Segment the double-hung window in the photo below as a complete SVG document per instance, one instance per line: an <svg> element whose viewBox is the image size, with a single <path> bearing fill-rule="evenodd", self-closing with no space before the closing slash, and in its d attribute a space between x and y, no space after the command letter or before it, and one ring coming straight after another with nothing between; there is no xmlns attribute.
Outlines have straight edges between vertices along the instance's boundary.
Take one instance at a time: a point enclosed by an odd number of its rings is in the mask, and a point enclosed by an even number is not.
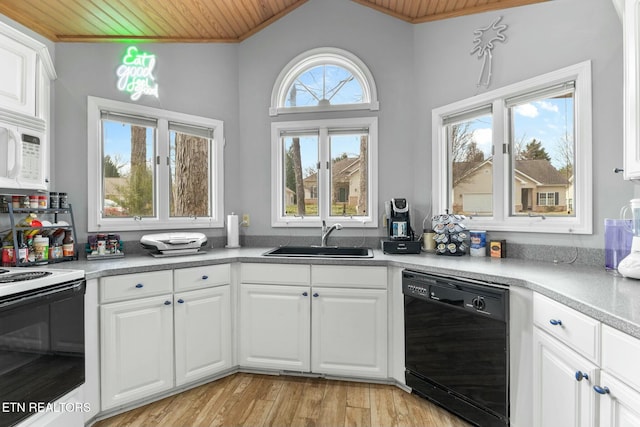
<svg viewBox="0 0 640 427"><path fill-rule="evenodd" d="M521 231L588 234L592 232L591 134L591 90L590 61L582 63L432 110L433 211L466 215L467 225L474 228L503 231Z"/></svg>
<svg viewBox="0 0 640 427"><path fill-rule="evenodd" d="M216 120L98 98L88 97L89 181L88 208L90 231L170 229L216 227L223 227L223 122Z"/></svg>
<svg viewBox="0 0 640 427"><path fill-rule="evenodd" d="M274 168L272 216L274 226L317 226L324 220L339 222L344 226L376 227L376 216L372 214L372 206L375 206L377 157L377 118L370 118L277 122L272 124L272 164Z"/></svg>
<svg viewBox="0 0 640 427"><path fill-rule="evenodd" d="M375 82L365 63L349 52L334 48L317 48L300 54L285 66L276 80L272 94L271 117L286 114L299 118L301 112L308 115L297 120L273 122L271 135L272 149L272 225L276 227L299 226L318 227L322 222L339 223L346 227L377 227L377 117L351 117L356 110L376 111L379 107ZM309 119L322 117L325 112L339 112L341 119Z"/></svg>

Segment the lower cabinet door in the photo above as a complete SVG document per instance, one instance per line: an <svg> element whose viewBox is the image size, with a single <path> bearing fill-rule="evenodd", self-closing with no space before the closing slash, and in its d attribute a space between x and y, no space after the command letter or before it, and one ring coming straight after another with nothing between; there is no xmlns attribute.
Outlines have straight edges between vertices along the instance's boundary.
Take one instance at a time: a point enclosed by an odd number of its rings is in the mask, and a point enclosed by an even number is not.
<svg viewBox="0 0 640 427"><path fill-rule="evenodd" d="M308 372L310 368L310 289L306 286L291 286L248 284L240 285L240 366L248 367Z"/></svg>
<svg viewBox="0 0 640 427"><path fill-rule="evenodd" d="M147 298L102 305L100 309L101 323L101 399L103 411L130 402L173 388L174 369L173 350L173 296L168 294Z"/></svg>
<svg viewBox="0 0 640 427"><path fill-rule="evenodd" d="M591 427L596 426L596 394L592 389L592 385L597 384L599 372L598 367L566 346L537 328L534 328L534 362L533 376L534 380L533 417L535 427Z"/></svg>
<svg viewBox="0 0 640 427"><path fill-rule="evenodd" d="M225 285L212 288L178 293L174 297L175 355L176 385L179 386L214 374L231 367L231 325L230 302L230 285Z"/></svg>
<svg viewBox="0 0 640 427"><path fill-rule="evenodd" d="M602 371L599 386L600 391L604 393L600 395L600 427L635 427L640 426L640 391L633 389L605 371Z"/></svg>
<svg viewBox="0 0 640 427"><path fill-rule="evenodd" d="M332 374L356 377L387 378L387 290L312 287L312 371L318 373Z"/></svg>

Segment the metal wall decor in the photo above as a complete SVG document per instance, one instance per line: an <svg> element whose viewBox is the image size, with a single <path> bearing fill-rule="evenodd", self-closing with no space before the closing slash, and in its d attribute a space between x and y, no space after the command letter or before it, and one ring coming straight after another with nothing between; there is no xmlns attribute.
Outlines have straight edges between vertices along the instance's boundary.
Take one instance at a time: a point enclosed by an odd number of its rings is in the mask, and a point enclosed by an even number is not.
<svg viewBox="0 0 640 427"><path fill-rule="evenodd" d="M477 53L478 58L481 58L483 61L479 76L477 83L478 87L482 86L489 87L492 74L492 50L494 47L494 43L498 41L505 42L507 38L503 33L507 28L507 24L499 24L503 16L499 16L493 23L486 27L475 30L473 40L474 46L470 53L472 55Z"/></svg>

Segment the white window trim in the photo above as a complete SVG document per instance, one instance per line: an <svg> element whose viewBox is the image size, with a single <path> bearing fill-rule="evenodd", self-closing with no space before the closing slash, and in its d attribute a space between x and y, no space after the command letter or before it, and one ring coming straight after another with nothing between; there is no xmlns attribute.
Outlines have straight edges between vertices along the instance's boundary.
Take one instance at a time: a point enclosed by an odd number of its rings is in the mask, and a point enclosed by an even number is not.
<svg viewBox="0 0 640 427"><path fill-rule="evenodd" d="M125 231L171 229L212 228L224 228L224 181L223 159L224 149L224 125L223 121L164 110L123 102L88 96L88 140L88 231ZM163 207L159 200L169 200L168 174L155 174L159 178L156 184L156 217L136 219L130 217L124 218L101 218L101 203L103 199L102 174L101 119L100 114L101 110L115 111L120 113L152 117L158 119L158 123L156 155L162 158L168 156L168 122L172 121L204 127L214 128L211 174L212 217L180 218L169 218L168 206Z"/></svg>
<svg viewBox="0 0 640 427"><path fill-rule="evenodd" d="M321 227L323 218L329 225L340 223L343 227L378 228L377 201L378 188L377 184L378 168L377 140L378 142L377 117L364 117L329 120L318 120L275 122L271 124L271 151L272 185L271 191L272 199L272 227ZM368 151L368 180L369 184L368 197L368 203L369 211L367 216L329 216L329 206L325 203L318 216L310 217L286 216L281 212L280 205L284 199L284 174L280 172L284 171L281 131L290 130L320 129L320 133L326 136L328 128L338 128L341 127L349 128L356 127L365 127L369 128ZM327 168L319 168L318 197L324 197L322 188L329 188L330 177ZM320 161L326 160L328 147L323 147L321 143L319 148Z"/></svg>
<svg viewBox="0 0 640 427"><path fill-rule="evenodd" d="M434 109L432 113L432 200L433 212L444 212L448 207L447 153L446 132L443 125L444 117L492 104L493 112L494 172L493 186L494 202L494 217L470 217L465 222L467 227L492 231L540 232L556 233L593 234L592 171L592 126L591 61L585 61L580 63L467 99ZM575 80L575 154L575 201L575 217L558 217L539 215L531 217L523 216L510 216L510 199L509 170L505 165L506 156L497 154L502 152L502 143L508 140L508 125L504 100L515 95L522 94L564 82L570 80Z"/></svg>
<svg viewBox="0 0 640 427"><path fill-rule="evenodd" d="M339 48L323 47L307 51L295 57L282 69L275 82L272 92L269 116L275 116L285 113L301 113L330 111L379 110L377 90L373 76L364 62L350 52ZM354 104L344 104L324 106L285 107L287 91L293 82L300 74L309 69L322 64L331 64L345 68L358 80L363 90L364 103Z"/></svg>

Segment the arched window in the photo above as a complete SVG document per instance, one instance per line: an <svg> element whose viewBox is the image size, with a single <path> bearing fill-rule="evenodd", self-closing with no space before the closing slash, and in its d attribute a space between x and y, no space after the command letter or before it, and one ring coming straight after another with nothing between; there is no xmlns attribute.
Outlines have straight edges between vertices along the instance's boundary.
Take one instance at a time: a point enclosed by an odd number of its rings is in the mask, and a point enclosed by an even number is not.
<svg viewBox="0 0 640 427"><path fill-rule="evenodd" d="M272 117L283 113L300 112L361 110L366 109L375 111L379 109L375 84L372 75L364 63L354 55L344 50L335 48L318 48L303 53L292 60L284 67L276 80L272 93L271 107L269 112Z"/></svg>

